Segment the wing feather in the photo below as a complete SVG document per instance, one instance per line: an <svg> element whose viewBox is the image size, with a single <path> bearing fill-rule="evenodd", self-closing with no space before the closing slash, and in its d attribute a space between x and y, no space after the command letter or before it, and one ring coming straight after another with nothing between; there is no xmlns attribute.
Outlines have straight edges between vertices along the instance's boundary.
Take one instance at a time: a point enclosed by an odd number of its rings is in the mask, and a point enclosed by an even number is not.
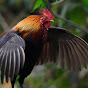
<svg viewBox="0 0 88 88"><path fill-rule="evenodd" d="M4 80L4 76L6 68L7 63L7 59L4 58L6 58L6 54L7 54L5 50L4 52L1 63L2 63L1 66L1 82L2 84Z"/></svg>
<svg viewBox="0 0 88 88"><path fill-rule="evenodd" d="M60 64L63 69L64 67L64 55L63 57L64 53L63 45L62 41L58 41L60 42L59 45L59 54ZM61 58L62 58L62 59L61 60Z"/></svg>
<svg viewBox="0 0 88 88"><path fill-rule="evenodd" d="M13 80L15 71L15 67L16 63L14 62L16 62L15 58L16 60L15 55L15 51L12 50L11 53L12 56L11 61L11 65L10 74L11 80Z"/></svg>
<svg viewBox="0 0 88 88"><path fill-rule="evenodd" d="M25 60L25 55L24 51L22 47L19 48L20 52L20 56L21 60L20 59L21 67L22 68L23 68Z"/></svg>
<svg viewBox="0 0 88 88"><path fill-rule="evenodd" d="M4 36L0 39L0 60L1 74L1 81L3 84L4 76L5 74L6 76L6 82L8 82L8 78L10 77L12 81L14 78L14 77L18 75L20 69L20 65L22 68L24 65L25 59L25 55L24 51L25 47L25 42L20 36L15 33L17 32L11 31L9 32Z"/></svg>
<svg viewBox="0 0 88 88"><path fill-rule="evenodd" d="M75 47L76 45L79 52L77 52L79 59L80 57L81 63L85 66L83 67L87 68L87 64L85 59L88 57L86 55L83 51L83 47L82 49L78 42L72 41L75 43Z"/></svg>
<svg viewBox="0 0 88 88"><path fill-rule="evenodd" d="M1 68L1 63L4 52L5 51L0 51L0 70Z"/></svg>
<svg viewBox="0 0 88 88"><path fill-rule="evenodd" d="M77 40L75 41L73 40L76 44L76 41L80 47L81 47L81 50L88 64L88 58L87 60L88 55L87 51L88 52L87 46L86 48L85 45L79 41L79 43Z"/></svg>
<svg viewBox="0 0 88 88"><path fill-rule="evenodd" d="M67 46L67 42L63 43L63 45L64 49L63 47L64 51L64 55L63 53L64 57L64 60L66 63L68 69L70 70L71 68L69 67L71 67L69 54L69 48Z"/></svg>
<svg viewBox="0 0 88 88"><path fill-rule="evenodd" d="M18 48L17 49L17 53L18 59L16 59L17 61L17 65L16 72L16 76L19 72L20 66L20 52Z"/></svg>
<svg viewBox="0 0 88 88"><path fill-rule="evenodd" d="M70 43L71 48L72 46L72 52L74 60L75 63L73 64L77 67L74 69L79 70L77 69L81 70L81 66L79 58L76 52L77 47L75 45L73 41L69 41Z"/></svg>
<svg viewBox="0 0 88 88"><path fill-rule="evenodd" d="M77 70L81 70L81 63L86 69L88 62L88 44L82 39L77 36L74 35L68 31L62 28L56 27L50 27L47 31L47 38L45 43L44 43L42 51L38 61L37 64L39 63L42 64L48 62L48 61L56 63L59 61L62 68L64 68L65 63L67 67L70 71L70 69Z"/></svg>
<svg viewBox="0 0 88 88"><path fill-rule="evenodd" d="M9 75L10 73L11 64L11 60L12 54L11 56L11 51L8 51L7 64L6 71L5 76L6 74L6 82L8 82Z"/></svg>
<svg viewBox="0 0 88 88"><path fill-rule="evenodd" d="M69 42L67 41L66 40L68 50L68 54L70 62L69 61L68 65L71 70L71 67L74 71L75 69L75 63L72 52L73 52L73 50ZM70 64L70 65L69 66L69 64Z"/></svg>

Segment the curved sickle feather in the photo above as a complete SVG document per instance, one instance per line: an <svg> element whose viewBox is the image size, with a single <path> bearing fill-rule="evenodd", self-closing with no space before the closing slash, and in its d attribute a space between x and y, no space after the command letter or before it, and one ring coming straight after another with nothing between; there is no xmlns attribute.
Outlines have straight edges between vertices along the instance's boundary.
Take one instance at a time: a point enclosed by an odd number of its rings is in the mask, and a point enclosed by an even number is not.
<svg viewBox="0 0 88 88"><path fill-rule="evenodd" d="M81 63L86 69L88 62L88 44L82 39L74 35L68 31L62 28L56 27L51 27L46 31L48 31L47 34L47 39L43 46L42 52L37 63L38 64L40 64L45 63L49 61L51 62L53 61L55 63L59 62L57 61L59 60L61 67L64 68L64 66L65 62L67 67L70 71L70 69L75 70L81 70ZM47 54L48 52L48 56Z"/></svg>
<svg viewBox="0 0 88 88"><path fill-rule="evenodd" d="M17 76L19 72L20 68L20 66L23 67L25 60L25 56L24 52L25 46L25 42L20 36L15 33L17 32L11 31L9 32L4 36L0 39L0 62L1 76L1 81L3 84L4 76L5 74L6 76L6 80L8 83L8 79L10 76L11 80L13 80L14 76Z"/></svg>

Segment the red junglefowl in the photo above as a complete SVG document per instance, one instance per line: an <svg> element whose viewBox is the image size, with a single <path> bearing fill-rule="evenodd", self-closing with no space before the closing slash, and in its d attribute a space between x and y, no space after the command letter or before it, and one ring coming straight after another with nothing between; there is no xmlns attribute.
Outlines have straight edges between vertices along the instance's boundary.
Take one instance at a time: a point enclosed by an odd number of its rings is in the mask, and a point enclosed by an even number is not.
<svg viewBox="0 0 88 88"><path fill-rule="evenodd" d="M23 84L25 77L26 77L30 74L34 67L36 65L45 63L49 61L54 63L58 63L58 61L63 69L64 67L64 63L68 69L71 70L81 70L81 64L86 68L87 68L88 60L88 45L85 41L69 32L67 30L57 27L50 27L50 21L53 21L53 16L51 12L46 9L41 10L43 11L39 11L41 15L31 15L21 21L15 26L12 29L12 30L2 35L0 39L0 60L1 78L1 83L3 83L5 75L6 81L7 83L10 76L11 80L12 88L14 88L14 85L16 77L19 75L19 79L18 80L21 88L23 88Z"/></svg>

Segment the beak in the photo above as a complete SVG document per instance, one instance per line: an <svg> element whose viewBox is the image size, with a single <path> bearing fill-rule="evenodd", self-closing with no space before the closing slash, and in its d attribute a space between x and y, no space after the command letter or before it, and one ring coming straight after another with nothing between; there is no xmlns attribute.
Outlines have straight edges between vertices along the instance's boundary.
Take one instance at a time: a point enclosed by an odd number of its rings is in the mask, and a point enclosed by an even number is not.
<svg viewBox="0 0 88 88"><path fill-rule="evenodd" d="M54 20L50 20L48 21L54 22Z"/></svg>

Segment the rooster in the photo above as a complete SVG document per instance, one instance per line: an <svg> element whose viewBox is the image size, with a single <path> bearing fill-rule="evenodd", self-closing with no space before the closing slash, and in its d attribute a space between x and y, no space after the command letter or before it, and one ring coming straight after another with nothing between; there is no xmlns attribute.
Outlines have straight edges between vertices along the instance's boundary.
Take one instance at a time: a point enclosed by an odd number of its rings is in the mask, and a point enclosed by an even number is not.
<svg viewBox="0 0 88 88"><path fill-rule="evenodd" d="M41 12L39 9L39 13L42 15L31 15L21 21L15 26L10 31L3 34L0 39L0 60L1 78L1 82L2 84L4 80L4 76L6 78L6 82L8 82L10 76L12 87L13 88L14 88L14 84L17 76L19 75L19 79L18 80L21 88L23 88L24 79L28 76L36 65L41 64L47 63L49 61L54 63L58 63L58 61L63 69L64 69L65 66L64 65L70 70L81 70L81 65L82 65L86 68L87 68L88 60L88 44L82 39L74 35L68 31L62 28L57 27L53 27L49 26L52 24L49 22L53 21L53 16L51 12L47 9L43 9Z"/></svg>

